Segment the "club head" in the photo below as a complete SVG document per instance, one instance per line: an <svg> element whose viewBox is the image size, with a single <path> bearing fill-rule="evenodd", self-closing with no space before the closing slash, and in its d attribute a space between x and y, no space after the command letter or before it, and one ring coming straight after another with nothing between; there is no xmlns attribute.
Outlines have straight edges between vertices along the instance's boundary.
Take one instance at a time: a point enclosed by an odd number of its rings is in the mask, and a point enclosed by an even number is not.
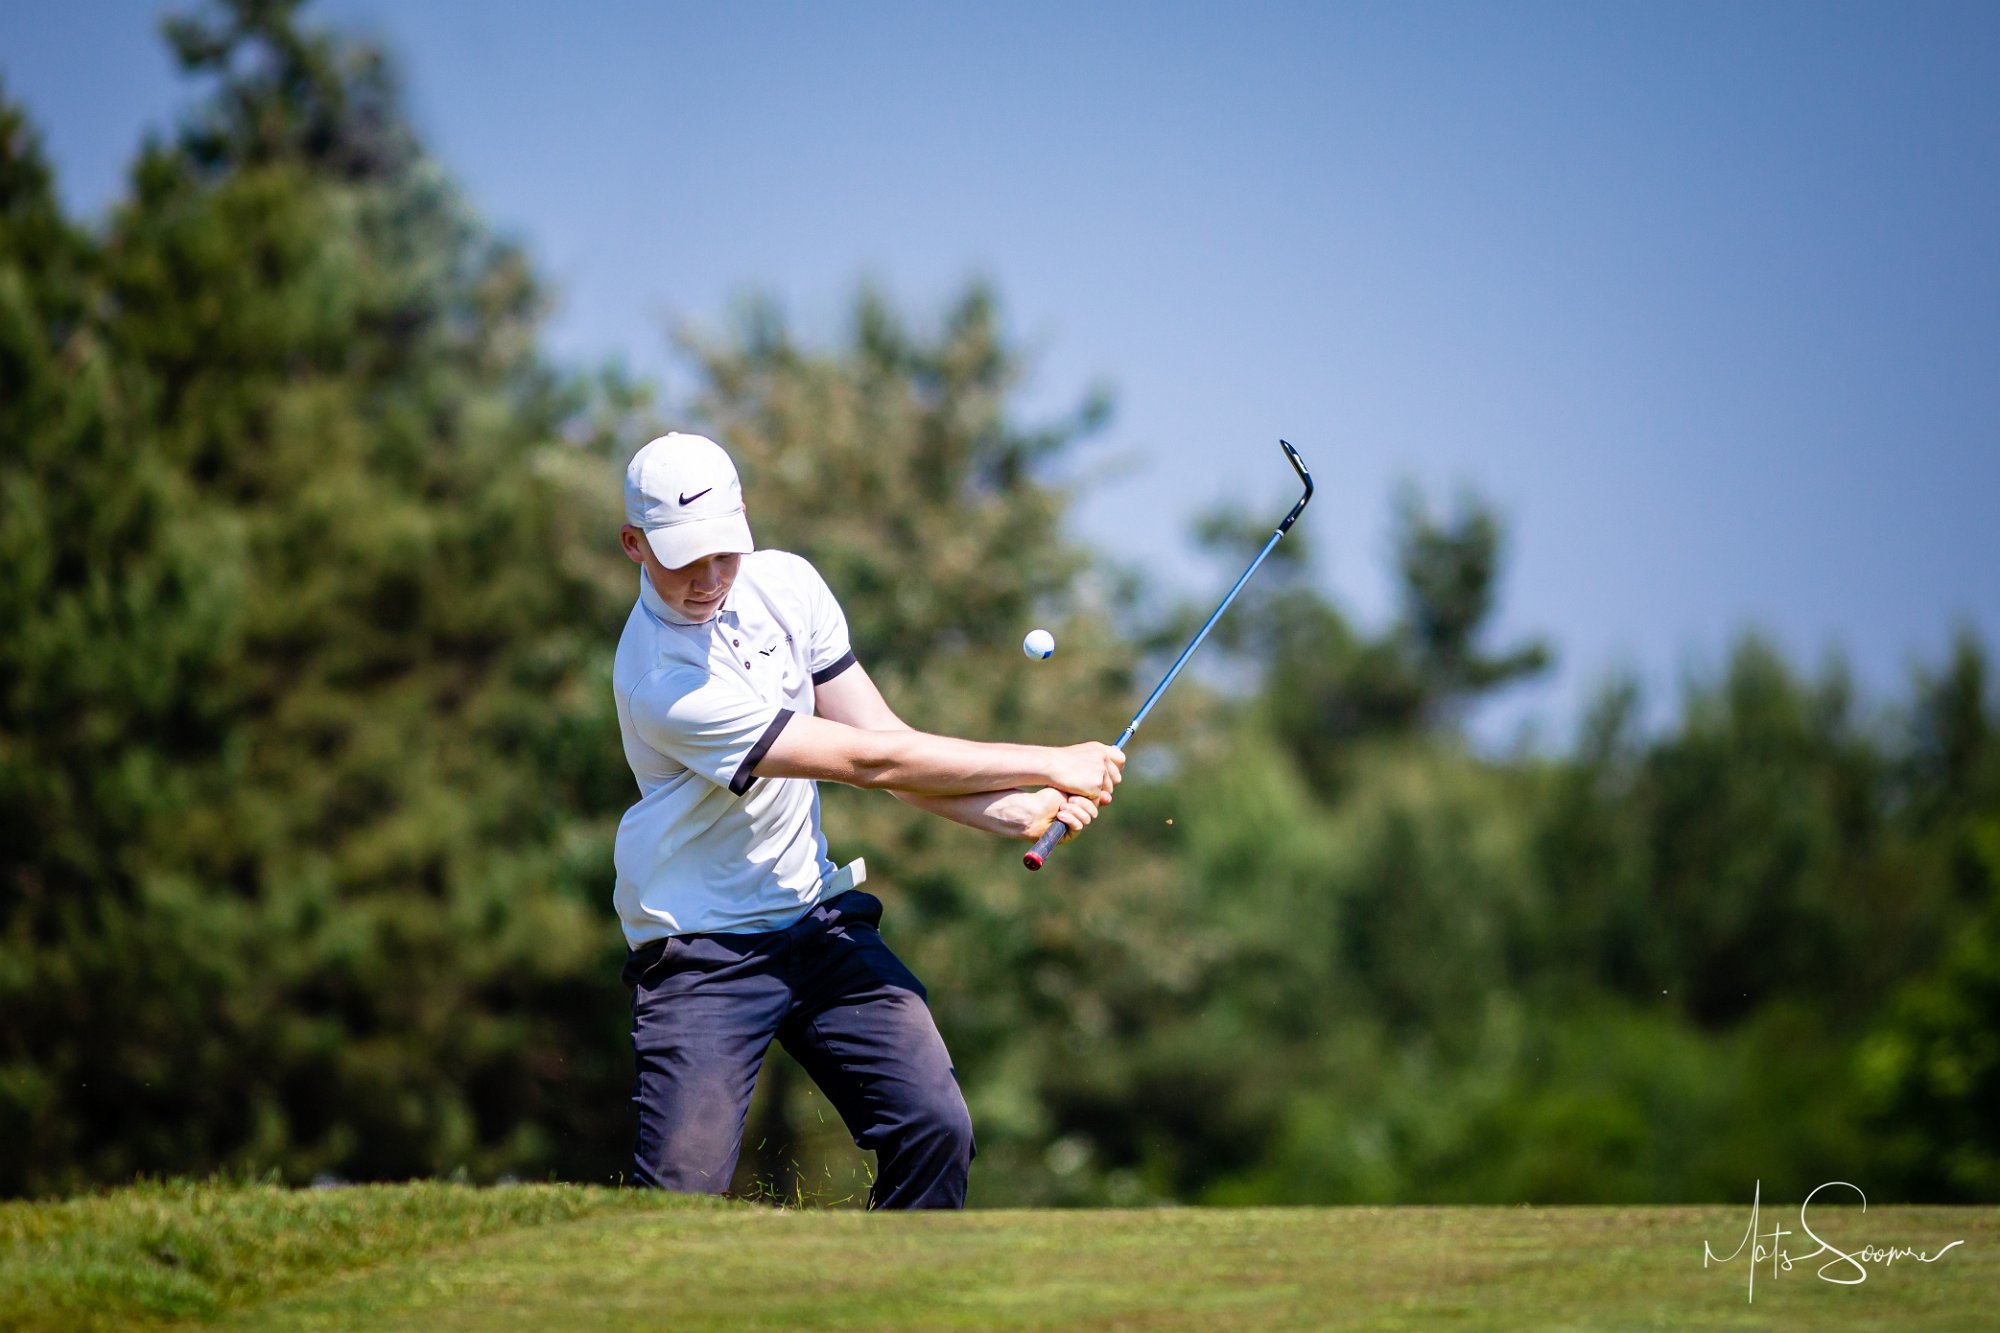
<svg viewBox="0 0 2000 1333"><path fill-rule="evenodd" d="M1281 439L1280 444L1304 487L1303 494L1276 530L1281 534L1286 532L1299 516L1312 496L1314 487L1311 476L1298 451L1287 441Z"/></svg>

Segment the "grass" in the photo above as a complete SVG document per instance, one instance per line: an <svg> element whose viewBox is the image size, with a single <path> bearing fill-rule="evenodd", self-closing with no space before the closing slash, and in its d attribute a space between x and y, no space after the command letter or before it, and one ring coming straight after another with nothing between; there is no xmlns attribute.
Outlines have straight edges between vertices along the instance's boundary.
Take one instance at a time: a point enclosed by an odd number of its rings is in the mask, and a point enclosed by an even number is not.
<svg viewBox="0 0 2000 1333"><path fill-rule="evenodd" d="M1743 1261L1703 1270L1703 1241L1728 1251L1743 1234L1748 1208L1403 1208L993 1212L921 1216L787 1210L577 1186L469 1187L434 1184L295 1192L268 1186L151 1185L58 1203L0 1203L0 1328L103 1328L190 1321L256 1328L566 1329L581 1328L1299 1327L1304 1328L1988 1328L2000 1279L2000 1209L1814 1208L1815 1229L1844 1248L1961 1244L1936 1263L1874 1266L1861 1286L1818 1281L1807 1264L1773 1277L1766 1263L1749 1304ZM1797 1225L1797 1211L1765 1203L1762 1227Z"/></svg>
<svg viewBox="0 0 2000 1333"><path fill-rule="evenodd" d="M576 1186L477 1189L440 1183L302 1191L272 1185L154 1184L50 1203L0 1202L0 1329L113 1328L150 1320L211 1319L341 1275L385 1270L420 1256L445 1253L497 1234L560 1234L560 1228L611 1211L627 1216L666 1208L717 1211L719 1203Z"/></svg>

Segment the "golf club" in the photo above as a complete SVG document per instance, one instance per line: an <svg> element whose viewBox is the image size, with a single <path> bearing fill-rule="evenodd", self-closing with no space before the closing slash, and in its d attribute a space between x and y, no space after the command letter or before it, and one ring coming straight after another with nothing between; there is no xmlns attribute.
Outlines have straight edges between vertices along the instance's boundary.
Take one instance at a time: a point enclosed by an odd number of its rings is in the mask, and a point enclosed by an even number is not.
<svg viewBox="0 0 2000 1333"><path fill-rule="evenodd" d="M1298 452L1290 443L1281 439L1281 446L1304 487L1303 493L1250 564L1144 702L1115 743L1114 748L1122 749L1259 566L1300 515L1313 493L1313 483L1309 472ZM1024 865L1031 871L1040 869L1057 844L1071 832L1069 825L1054 821L1024 855Z"/></svg>

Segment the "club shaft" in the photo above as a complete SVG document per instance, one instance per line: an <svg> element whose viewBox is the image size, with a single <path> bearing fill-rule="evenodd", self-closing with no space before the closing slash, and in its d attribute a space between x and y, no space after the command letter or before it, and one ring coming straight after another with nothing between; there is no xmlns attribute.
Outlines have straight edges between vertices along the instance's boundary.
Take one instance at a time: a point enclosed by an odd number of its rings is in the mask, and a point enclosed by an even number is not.
<svg viewBox="0 0 2000 1333"><path fill-rule="evenodd" d="M1283 528L1275 531L1189 644L1185 648L1138 710L1115 744L1115 748L1122 749L1135 733L1148 714L1205 639L1238 594L1284 534Z"/></svg>
<svg viewBox="0 0 2000 1333"><path fill-rule="evenodd" d="M1297 450L1288 441L1280 440L1280 445L1303 486L1300 497L1259 552L1141 706L1115 744L1120 750L1127 744L1150 712L1266 557L1299 517L1313 493L1313 480ZM1057 845L1071 833L1069 827L1058 820L1045 829L1022 859L1029 870L1038 870Z"/></svg>

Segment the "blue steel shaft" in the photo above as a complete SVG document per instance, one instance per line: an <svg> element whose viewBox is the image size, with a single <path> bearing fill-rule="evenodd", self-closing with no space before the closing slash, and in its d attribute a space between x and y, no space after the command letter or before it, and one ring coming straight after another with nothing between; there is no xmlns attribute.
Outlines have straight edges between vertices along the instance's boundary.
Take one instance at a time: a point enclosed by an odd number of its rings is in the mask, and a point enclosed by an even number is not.
<svg viewBox="0 0 2000 1333"><path fill-rule="evenodd" d="M1285 533L1281 527L1272 536L1193 639L1176 660L1156 687L1144 702L1113 747L1121 750L1135 733L1147 715L1207 636L1240 591Z"/></svg>
<svg viewBox="0 0 2000 1333"><path fill-rule="evenodd" d="M1287 441L1280 439L1280 445L1303 485L1303 493L1270 538L1142 705L1114 745L1122 750L1136 732L1146 717L1266 557L1299 517L1312 495L1314 487L1309 471L1295 448ZM1058 821L1048 827L1023 859L1028 869L1038 870L1055 846L1073 834L1068 826Z"/></svg>

